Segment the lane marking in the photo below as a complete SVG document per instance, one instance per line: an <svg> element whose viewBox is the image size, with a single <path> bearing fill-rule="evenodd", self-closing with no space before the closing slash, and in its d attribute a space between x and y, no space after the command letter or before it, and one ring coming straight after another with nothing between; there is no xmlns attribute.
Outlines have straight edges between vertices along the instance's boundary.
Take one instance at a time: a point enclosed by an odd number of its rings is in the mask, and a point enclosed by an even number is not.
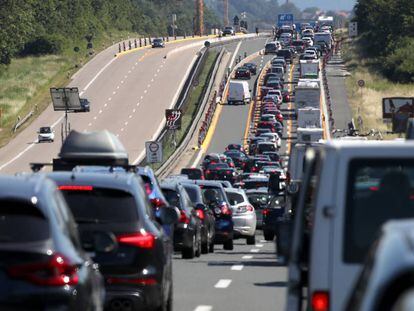
<svg viewBox="0 0 414 311"><path fill-rule="evenodd" d="M105 102L104 107L107 107L107 103L106 104Z"/></svg>
<svg viewBox="0 0 414 311"><path fill-rule="evenodd" d="M102 112L102 110L98 110L100 111L97 113L101 114Z"/></svg>
<svg viewBox="0 0 414 311"><path fill-rule="evenodd" d="M257 253L261 250L257 249L251 249L250 252L255 253Z"/></svg>
<svg viewBox="0 0 414 311"><path fill-rule="evenodd" d="M256 244L255 247L262 248L263 246L263 244Z"/></svg>
<svg viewBox="0 0 414 311"><path fill-rule="evenodd" d="M220 279L215 285L214 287L217 288L222 288L222 289L226 288L231 284L232 280L230 279Z"/></svg>
<svg viewBox="0 0 414 311"><path fill-rule="evenodd" d="M231 268L231 270L236 271L241 271L244 267L244 265L233 265Z"/></svg>
<svg viewBox="0 0 414 311"><path fill-rule="evenodd" d="M133 113L137 112L136 111L135 107L133 110ZM139 105L138 103L137 106Z"/></svg>
<svg viewBox="0 0 414 311"><path fill-rule="evenodd" d="M111 101L113 99L110 97L109 96L108 101Z"/></svg>
<svg viewBox="0 0 414 311"><path fill-rule="evenodd" d="M253 259L253 256L251 255L246 255L241 258L243 259Z"/></svg>
<svg viewBox="0 0 414 311"><path fill-rule="evenodd" d="M199 305L201 306L197 306L194 310L195 311L209 311L213 310L213 307L208 305Z"/></svg>

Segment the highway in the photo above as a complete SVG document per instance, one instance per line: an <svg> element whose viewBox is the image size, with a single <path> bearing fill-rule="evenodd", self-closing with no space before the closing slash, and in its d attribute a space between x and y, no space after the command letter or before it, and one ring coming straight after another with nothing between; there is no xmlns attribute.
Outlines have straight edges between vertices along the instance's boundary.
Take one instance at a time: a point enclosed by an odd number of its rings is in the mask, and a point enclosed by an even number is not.
<svg viewBox="0 0 414 311"><path fill-rule="evenodd" d="M181 87L184 82L198 51L206 39L191 40L168 44L165 49L144 48L117 57L113 57L118 51L117 45L111 47L99 54L75 75L69 86L77 86L82 97L88 98L91 102L91 111L87 113L69 114L70 127L79 131L91 131L107 129L119 136L129 153L130 159L136 161L142 157L145 141L153 139L161 129L163 125L165 109L172 107L177 99ZM61 144L61 123L63 114L59 112L54 112L51 106L34 121L6 146L0 149L0 173L12 173L29 170L29 162L49 162L58 154ZM36 132L42 126L54 126L56 139L54 143L44 143L38 144ZM240 51L244 51L244 45L248 51L250 46L255 40L247 40L242 43ZM260 37L260 45L263 45L264 39Z"/></svg>

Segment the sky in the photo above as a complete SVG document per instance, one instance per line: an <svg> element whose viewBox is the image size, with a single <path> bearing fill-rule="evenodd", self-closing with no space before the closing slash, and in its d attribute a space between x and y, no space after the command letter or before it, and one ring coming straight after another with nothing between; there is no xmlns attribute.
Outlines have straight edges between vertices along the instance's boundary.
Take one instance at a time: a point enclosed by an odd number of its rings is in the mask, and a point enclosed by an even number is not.
<svg viewBox="0 0 414 311"><path fill-rule="evenodd" d="M352 10L352 9L356 2L356 0L288 0L293 3L300 8L303 9L310 7L318 7L325 10ZM280 4L284 3L284 0L279 0Z"/></svg>

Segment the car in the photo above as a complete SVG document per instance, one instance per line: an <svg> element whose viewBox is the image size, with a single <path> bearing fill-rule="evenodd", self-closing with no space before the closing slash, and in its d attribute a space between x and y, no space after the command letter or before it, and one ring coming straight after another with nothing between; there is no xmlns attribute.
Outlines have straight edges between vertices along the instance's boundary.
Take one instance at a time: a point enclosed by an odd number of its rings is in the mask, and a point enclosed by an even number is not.
<svg viewBox="0 0 414 311"><path fill-rule="evenodd" d="M281 56L284 57L285 61L290 64L293 62L294 55L290 49L282 49L277 52L277 56Z"/></svg>
<svg viewBox="0 0 414 311"><path fill-rule="evenodd" d="M79 110L75 110L75 112L90 112L90 103L88 99L84 98L80 98L80 107L81 109Z"/></svg>
<svg viewBox="0 0 414 311"><path fill-rule="evenodd" d="M142 308L152 310L163 307L165 308L172 304L172 243L170 238L158 224L152 206L148 199L143 181L137 174L123 172L105 173L79 172L55 172L47 174L58 186L75 218L80 234L82 246L86 252L90 252L93 258L101 267L106 286L106 300L105 307L112 309L122 306L134 309ZM102 231L107 232L116 245L108 249L107 254L93 253L93 235L95 231ZM168 225L175 223L178 219L177 211L172 208L161 208L159 216L161 224Z"/></svg>
<svg viewBox="0 0 414 311"><path fill-rule="evenodd" d="M281 139L277 133L265 133L260 136L267 138L265 137L273 138L269 141L276 143L276 145L279 149L281 146L282 141ZM275 152L273 151L262 151L265 152Z"/></svg>
<svg viewBox="0 0 414 311"><path fill-rule="evenodd" d="M222 169L230 169L230 166L226 163L221 162L219 163L215 163L209 164L205 171L204 170L205 177L207 180L212 179L216 179L213 177L215 172Z"/></svg>
<svg viewBox="0 0 414 311"><path fill-rule="evenodd" d="M254 245L256 242L256 216L254 208L250 203L243 189L228 188L225 189L228 199L230 203L233 214L232 218L234 223L234 234L235 238L246 238L246 245Z"/></svg>
<svg viewBox="0 0 414 311"><path fill-rule="evenodd" d="M245 192L249 200L255 209L257 224L257 228L262 230L263 226L263 212L268 206L271 197L266 186L262 188L258 189L249 189L245 190ZM261 174L260 173L261 178L265 178L267 177ZM254 178L251 179L254 180Z"/></svg>
<svg viewBox="0 0 414 311"><path fill-rule="evenodd" d="M276 54L279 49L278 45L274 42L270 42L265 45L264 53L265 55L272 54Z"/></svg>
<svg viewBox="0 0 414 311"><path fill-rule="evenodd" d="M158 180L155 175L153 170L148 166L144 167L136 167L135 171L142 179L146 192L151 203L154 209L160 208L168 206L168 203L161 190Z"/></svg>
<svg viewBox="0 0 414 311"><path fill-rule="evenodd" d="M16 176L0 176L0 267L0 310L103 310L105 297L105 291L104 280L97 266L82 248L76 224L70 211L61 194L57 189L56 184L42 174ZM95 252L105 256L107 252L106 248L115 246L104 232L95 232L91 247Z"/></svg>
<svg viewBox="0 0 414 311"><path fill-rule="evenodd" d="M249 85L247 81L244 81L230 80L228 93L227 102L229 105L236 104L249 104L252 98L251 93L250 95L251 89L250 91Z"/></svg>
<svg viewBox="0 0 414 311"><path fill-rule="evenodd" d="M181 170L181 174L189 176L188 177L188 179L198 180L199 179L205 179L204 174L202 169L198 168L182 168Z"/></svg>
<svg viewBox="0 0 414 311"><path fill-rule="evenodd" d="M221 161L219 155L216 153L210 153L205 156L201 166L203 170L206 170L209 165L212 164L220 163Z"/></svg>
<svg viewBox="0 0 414 311"><path fill-rule="evenodd" d="M174 250L181 251L182 257L184 259L192 259L201 255L201 228L202 226L199 212L195 208L195 206L189 197L184 187L180 183L166 182L162 182L161 188L170 205L178 208L180 212L180 218L174 229Z"/></svg>
<svg viewBox="0 0 414 311"><path fill-rule="evenodd" d="M38 142L40 143L45 141L50 142L54 142L55 137L55 133L51 126L44 126L46 127L41 127L38 132Z"/></svg>
<svg viewBox="0 0 414 311"><path fill-rule="evenodd" d="M233 36L235 35L235 31L233 27L231 26L226 26L223 30L223 36L229 35Z"/></svg>
<svg viewBox="0 0 414 311"><path fill-rule="evenodd" d="M225 149L226 151L235 150L239 151L243 153L245 153L244 147L240 144L231 144L227 145Z"/></svg>
<svg viewBox="0 0 414 311"><path fill-rule="evenodd" d="M250 79L251 77L251 72L249 68L247 68L241 67L237 69L235 73L235 79Z"/></svg>
<svg viewBox="0 0 414 311"><path fill-rule="evenodd" d="M180 182L186 191L190 199L194 205L196 209L197 214L201 221L201 253L206 254L210 252L214 252L215 226L215 219L213 211L204 204L202 192L200 186L184 182Z"/></svg>
<svg viewBox="0 0 414 311"><path fill-rule="evenodd" d="M233 228L234 224L232 218L232 211L222 183L218 181L208 181L196 180L191 182L201 187L203 195L203 201L205 205L213 211L215 218L215 244L223 244L224 250L233 250L234 246L233 239Z"/></svg>
<svg viewBox="0 0 414 311"><path fill-rule="evenodd" d="M262 214L262 228L264 237L266 241L272 241L275 236L277 231L277 227L280 221L284 216L286 212L286 200L284 192L281 192L276 195L269 195L269 200L267 206L263 209Z"/></svg>
<svg viewBox="0 0 414 311"><path fill-rule="evenodd" d="M261 154L268 156L269 156L269 160L274 162L278 162L281 163L282 161L280 154L278 152L274 152L266 151Z"/></svg>
<svg viewBox="0 0 414 311"><path fill-rule="evenodd" d="M164 38L156 38L152 40L152 48L165 48L165 43L163 39Z"/></svg>
<svg viewBox="0 0 414 311"><path fill-rule="evenodd" d="M227 157L232 159L235 167L240 169L244 169L248 161L248 157L245 152L243 152L235 150L229 150L224 152Z"/></svg>
<svg viewBox="0 0 414 311"><path fill-rule="evenodd" d="M296 52L301 53L304 51L305 47L305 42L302 40L296 40L292 41L292 46L294 46L296 51Z"/></svg>
<svg viewBox="0 0 414 311"><path fill-rule="evenodd" d="M218 169L212 172L211 175L210 179L213 180L227 181L231 183L229 184L232 184L236 182L238 178L238 173L236 169L234 168L229 168Z"/></svg>
<svg viewBox="0 0 414 311"><path fill-rule="evenodd" d="M242 66L250 70L251 74L252 75L256 75L257 73L257 65L253 63L246 63Z"/></svg>
<svg viewBox="0 0 414 311"><path fill-rule="evenodd" d="M263 188L267 189L268 187L269 180L268 176L264 175L260 178L247 179L243 181L243 185L242 188L246 190L253 189L258 189ZM257 170L252 170L252 172L258 172L261 170L259 169Z"/></svg>

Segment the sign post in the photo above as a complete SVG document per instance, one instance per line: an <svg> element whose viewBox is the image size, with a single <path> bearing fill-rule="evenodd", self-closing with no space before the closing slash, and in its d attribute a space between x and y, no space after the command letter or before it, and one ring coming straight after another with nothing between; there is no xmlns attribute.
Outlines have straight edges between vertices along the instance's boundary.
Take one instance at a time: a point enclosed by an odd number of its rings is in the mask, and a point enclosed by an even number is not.
<svg viewBox="0 0 414 311"><path fill-rule="evenodd" d="M358 23L356 22L350 22L349 25L349 30L348 28L349 36L350 37L357 37L358 35Z"/></svg>
<svg viewBox="0 0 414 311"><path fill-rule="evenodd" d="M291 13L287 14L278 14L278 27L280 27L284 25L293 25L294 18L293 14L289 14Z"/></svg>
<svg viewBox="0 0 414 311"><path fill-rule="evenodd" d="M146 151L146 159L148 163L161 163L163 158L162 142L152 141L148 141L145 143Z"/></svg>
<svg viewBox="0 0 414 311"><path fill-rule="evenodd" d="M165 115L166 113L166 124L167 130L172 130L173 132L173 145L176 149L177 144L176 139L176 131L181 129L182 117L182 110L178 109L167 109Z"/></svg>

